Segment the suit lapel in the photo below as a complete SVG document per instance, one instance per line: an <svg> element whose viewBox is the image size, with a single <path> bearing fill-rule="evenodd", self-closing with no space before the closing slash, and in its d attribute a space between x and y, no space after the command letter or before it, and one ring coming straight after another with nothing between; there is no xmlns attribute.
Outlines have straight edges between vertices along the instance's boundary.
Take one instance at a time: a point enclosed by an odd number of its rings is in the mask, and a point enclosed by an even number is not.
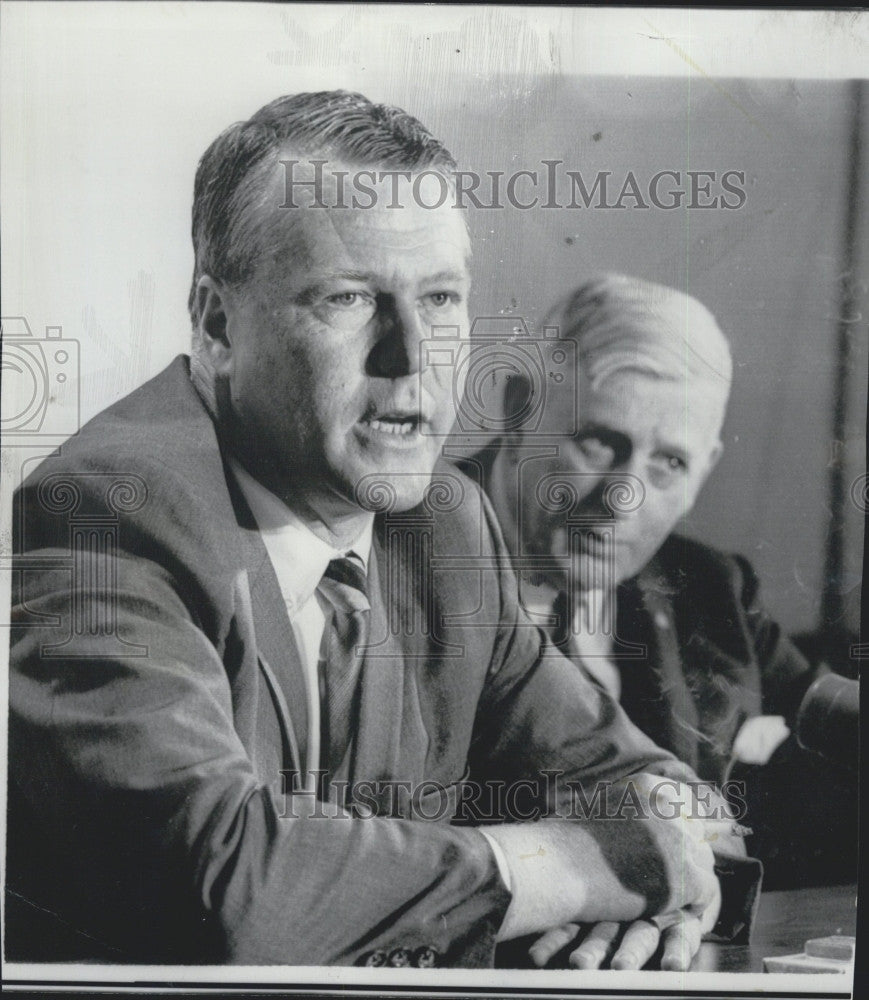
<svg viewBox="0 0 869 1000"><path fill-rule="evenodd" d="M263 546L264 559L255 573L251 577L251 603L260 665L270 682L278 711L287 730L286 736L294 757L294 763L301 771L306 766L308 737L307 691L299 652L273 568ZM255 539L262 545L258 533Z"/></svg>
<svg viewBox="0 0 869 1000"><path fill-rule="evenodd" d="M260 666L267 680L294 765L300 771L307 767L308 720L306 683L300 656L276 575L254 518L228 467L226 474L241 536L241 557L248 574L251 611Z"/></svg>

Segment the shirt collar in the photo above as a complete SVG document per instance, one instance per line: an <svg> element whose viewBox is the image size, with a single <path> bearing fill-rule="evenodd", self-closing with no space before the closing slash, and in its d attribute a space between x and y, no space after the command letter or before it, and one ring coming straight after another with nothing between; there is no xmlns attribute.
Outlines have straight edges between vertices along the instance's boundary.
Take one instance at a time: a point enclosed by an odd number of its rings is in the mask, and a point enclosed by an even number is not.
<svg viewBox="0 0 869 1000"><path fill-rule="evenodd" d="M367 573L372 541L374 515L367 519L365 527L353 544L342 550L336 549L317 536L306 523L277 496L256 480L232 457L227 460L252 513L275 571L283 598L291 614L305 604L314 593L330 561L352 553L359 557Z"/></svg>

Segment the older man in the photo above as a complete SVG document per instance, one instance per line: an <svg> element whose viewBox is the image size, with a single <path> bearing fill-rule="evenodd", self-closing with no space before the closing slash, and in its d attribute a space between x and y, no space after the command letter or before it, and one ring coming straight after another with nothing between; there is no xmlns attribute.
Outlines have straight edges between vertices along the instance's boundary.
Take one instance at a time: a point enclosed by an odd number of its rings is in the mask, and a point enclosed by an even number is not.
<svg viewBox="0 0 869 1000"><path fill-rule="evenodd" d="M554 307L545 324L576 345L578 410L571 395L549 394L545 429L576 427L569 439L546 438L520 420L537 388L514 374L505 386L506 419L517 417L513 430L461 464L489 492L512 553L525 568L520 594L533 619L549 626L557 645L582 664L601 689L609 692L641 729L708 780L724 786L736 765L763 765L786 739L814 671L762 607L756 575L747 561L674 533L679 521L690 511L722 451L720 433L730 390L732 369L729 346L713 315L695 298L657 284L614 273L588 280ZM779 781L771 782L753 802L752 824L765 832L762 855L792 857L784 845L808 811L793 791L815 765L794 748L787 751L798 776L787 781L791 804L783 803ZM806 842L799 857L807 865L813 845ZM776 817L764 815L764 801L775 802Z"/></svg>
<svg viewBox="0 0 869 1000"><path fill-rule="evenodd" d="M355 94L336 92L282 97L218 137L199 162L194 197L193 352L96 418L27 481L16 502L19 577L11 677L8 955L20 959L400 965L490 965L496 943L569 921L623 921L663 914L666 966L684 966L715 919L719 896L704 827L661 819L654 790L636 791L652 814L621 822L555 818L572 802L565 780L584 788L645 773L693 777L633 726L615 703L558 655L544 655L540 635L523 615L492 510L470 483L435 462L454 415L452 372L422 366L420 344L437 324L468 330L468 239L462 215L439 196L452 186L454 160L416 119ZM477 782L524 783L523 815L549 815L542 823L501 822L482 828L423 820L451 817L468 775ZM629 942L621 963L640 965L652 951ZM555 786L538 780L554 771L564 780Z"/></svg>

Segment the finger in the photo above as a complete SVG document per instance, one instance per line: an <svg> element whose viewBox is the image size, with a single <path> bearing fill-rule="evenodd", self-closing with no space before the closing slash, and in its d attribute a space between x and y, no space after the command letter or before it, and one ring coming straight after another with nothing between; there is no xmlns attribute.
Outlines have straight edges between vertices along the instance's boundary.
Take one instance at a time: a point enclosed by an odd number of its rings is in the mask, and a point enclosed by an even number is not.
<svg viewBox="0 0 869 1000"><path fill-rule="evenodd" d="M569 955L569 964L573 967L581 969L599 969L620 933L621 925L616 922L602 922L594 925L580 946Z"/></svg>
<svg viewBox="0 0 869 1000"><path fill-rule="evenodd" d="M692 903L685 907L686 911L698 919L701 931L705 934L712 930L717 920L721 902L721 893L720 884L716 876L705 871L698 874L701 887L696 898Z"/></svg>
<svg viewBox="0 0 869 1000"><path fill-rule="evenodd" d="M659 914L688 908L698 916L704 912L716 898L719 892L718 880L715 874L715 859L709 843L702 838L695 840L685 837L682 842L682 856L671 860L668 869L669 891L669 901L658 909Z"/></svg>
<svg viewBox="0 0 869 1000"><path fill-rule="evenodd" d="M628 927L623 939L610 964L612 969L621 970L639 969L648 961L657 948L661 935L658 925L651 921L640 920L633 923Z"/></svg>
<svg viewBox="0 0 869 1000"><path fill-rule="evenodd" d="M709 904L700 917L700 930L701 934L709 933L714 927L717 921L721 906L722 897L720 884L716 876L714 878L713 897Z"/></svg>
<svg viewBox="0 0 869 1000"><path fill-rule="evenodd" d="M741 728L734 742L732 753L742 762L752 764L763 764L767 762L772 753L790 733L783 716L757 716L746 721Z"/></svg>
<svg viewBox="0 0 869 1000"><path fill-rule="evenodd" d="M697 917L685 911L680 911L677 921L663 932L664 947L660 966L662 970L679 971L684 971L688 969L700 946L702 936L701 923Z"/></svg>
<svg viewBox="0 0 869 1000"><path fill-rule="evenodd" d="M542 935L529 949L529 955L536 966L542 968L563 948L575 940L579 931L579 924L571 923L551 929Z"/></svg>

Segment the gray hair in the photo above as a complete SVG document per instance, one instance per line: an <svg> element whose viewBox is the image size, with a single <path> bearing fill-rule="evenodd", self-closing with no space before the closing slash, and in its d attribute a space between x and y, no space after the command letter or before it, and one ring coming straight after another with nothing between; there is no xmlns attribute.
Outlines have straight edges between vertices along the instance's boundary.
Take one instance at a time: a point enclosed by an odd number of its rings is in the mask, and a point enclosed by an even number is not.
<svg viewBox="0 0 869 1000"><path fill-rule="evenodd" d="M595 386L618 371L635 370L663 379L686 379L703 385L709 399L719 401L723 418L732 380L733 367L729 344L711 311L694 297L666 286L622 274L606 273L589 279L558 301L546 315L543 326L558 328L560 338L572 340L576 345L577 369ZM507 381L504 398L504 414L524 413L534 388L523 377L514 377Z"/></svg>
<svg viewBox="0 0 869 1000"><path fill-rule="evenodd" d="M235 123L218 136L200 159L195 179L192 224L195 265L187 307L195 330L199 321L196 288L203 273L227 284L241 284L250 277L261 249L254 227L247 224L252 185L246 182L257 169L273 164L288 146L296 154L329 156L355 166L419 172L430 168L451 178L457 167L452 155L418 120L399 108L373 103L360 94L340 90L284 96L270 102L245 122Z"/></svg>
<svg viewBox="0 0 869 1000"><path fill-rule="evenodd" d="M548 314L545 325L558 327L561 336L575 340L579 367L592 383L602 380L613 372L627 368L641 369L664 378L684 377L702 380L727 391L731 385L733 369L729 344L711 311L693 296L660 284L620 274L607 273L588 280L556 304Z"/></svg>

